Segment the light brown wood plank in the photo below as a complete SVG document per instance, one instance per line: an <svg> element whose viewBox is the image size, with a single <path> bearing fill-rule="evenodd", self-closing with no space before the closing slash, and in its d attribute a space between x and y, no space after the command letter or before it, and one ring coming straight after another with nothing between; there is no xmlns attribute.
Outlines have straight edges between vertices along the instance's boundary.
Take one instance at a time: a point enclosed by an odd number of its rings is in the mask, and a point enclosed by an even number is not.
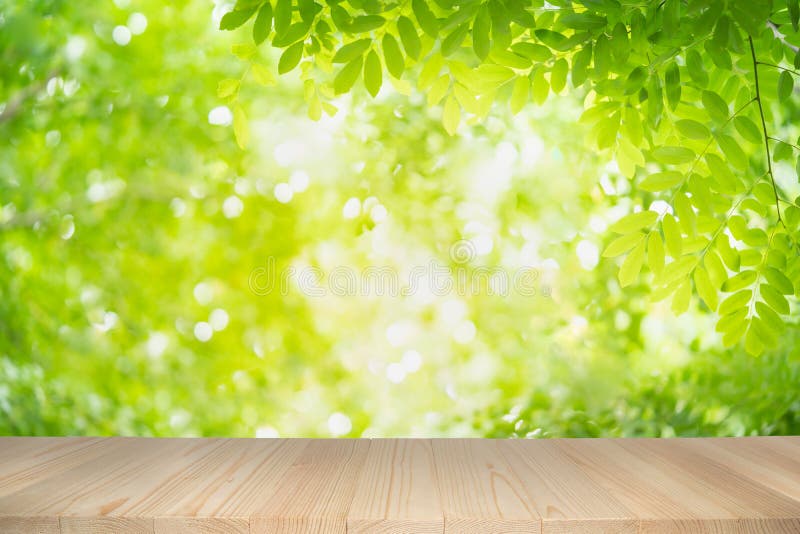
<svg viewBox="0 0 800 534"><path fill-rule="evenodd" d="M638 522L634 515L604 489L590 478L559 448L556 440L508 440L497 442L498 447L513 471L521 481L536 511L542 518L542 533L615 533L636 534L638 527Z"/></svg>
<svg viewBox="0 0 800 534"><path fill-rule="evenodd" d="M470 533L537 533L541 531L541 518L534 509L531 498L520 480L500 453L495 440L461 439L438 439L432 441L436 468L445 519L445 532Z"/></svg>
<svg viewBox="0 0 800 534"><path fill-rule="evenodd" d="M91 438L0 439L0 532L53 534L93 532L116 532L137 534L230 533L439 533L620 533L800 533L800 438L758 438L579 440L310 440Z"/></svg>
<svg viewBox="0 0 800 534"><path fill-rule="evenodd" d="M266 439L253 440L241 439L229 439L201 459L183 463L167 480L126 513L154 518L156 533L196 532L202 524L205 532L249 532L249 518L269 498L273 496L284 474L307 445L308 440Z"/></svg>
<svg viewBox="0 0 800 534"><path fill-rule="evenodd" d="M127 438L133 440L130 447L117 454L121 458L126 455L126 464L139 466L136 470L122 476L110 466L106 466L106 480L100 480L91 487L86 489L79 500L69 502L60 512L62 528L83 529L88 519L97 518L111 526L116 522L130 529L138 528L152 533L157 526L153 515L136 513L135 507L166 487L185 481L198 482L205 481L205 477L198 478L192 469L224 446L225 440L215 439L201 440L185 439L149 440L142 438ZM149 459L142 464L138 457L144 453ZM148 453L152 449L155 454Z"/></svg>
<svg viewBox="0 0 800 534"><path fill-rule="evenodd" d="M798 532L793 525L799 515L792 511L795 504L761 487L755 487L748 481L740 479L734 480L721 469L707 466L705 459L694 457L695 465L686 465L687 453L679 440L657 440L634 439L630 440L562 440L558 445L592 478L640 519L640 533ZM662 450L653 441L662 442L675 451L665 457ZM720 475L727 484L709 484L708 476ZM748 499L756 500L748 505ZM781 516L784 511L790 515Z"/></svg>
<svg viewBox="0 0 800 534"><path fill-rule="evenodd" d="M29 485L14 493L0 498L0 516L23 516L58 517L62 532L70 532L84 530L89 528L118 529L123 532L153 532L153 519L142 519L114 516L113 512L124 500L116 500L116 496L125 491L125 482L155 464L157 459L167 457L176 449L192 445L196 447L201 444L190 440L131 438L110 438L102 443L99 453L85 462ZM70 507L91 509L86 514L70 513ZM120 524L114 528L115 521Z"/></svg>
<svg viewBox="0 0 800 534"><path fill-rule="evenodd" d="M0 450L0 496L9 494L56 474L70 469L95 457L102 452L102 438L4 438L3 446Z"/></svg>
<svg viewBox="0 0 800 534"><path fill-rule="evenodd" d="M412 532L422 534L443 533L444 519L434 465L433 453L430 440L420 439L376 439L371 441L367 456L347 518L347 534L366 533L387 534Z"/></svg>
<svg viewBox="0 0 800 534"><path fill-rule="evenodd" d="M759 481L752 480L728 468L709 456L704 456L692 450L692 444L699 445L697 438L677 438L668 440L651 438L639 440L625 440L620 442L621 446L631 453L655 462L655 456L665 459L669 465L688 475L716 499L718 506L733 514L737 519L737 528L755 528L777 533L800 533L800 502L794 500L770 489ZM716 517L712 515L707 522L711 525L715 524Z"/></svg>
<svg viewBox="0 0 800 534"><path fill-rule="evenodd" d="M329 534L346 533L346 521L349 508L355 493L356 485L370 445L369 440L338 439L334 440L319 439L310 441L278 482L278 490L250 518L250 530L251 534L274 533L312 533Z"/></svg>
<svg viewBox="0 0 800 534"><path fill-rule="evenodd" d="M7 534L59 534L61 531L58 518L53 516L45 517L33 516L29 515L23 516L6 515L0 517L0 532Z"/></svg>
<svg viewBox="0 0 800 534"><path fill-rule="evenodd" d="M800 502L800 449L794 449L791 440L800 444L800 439L785 437L765 437L756 439L730 438L712 438L690 441L685 444L692 450L749 479L755 483L761 484L790 498Z"/></svg>

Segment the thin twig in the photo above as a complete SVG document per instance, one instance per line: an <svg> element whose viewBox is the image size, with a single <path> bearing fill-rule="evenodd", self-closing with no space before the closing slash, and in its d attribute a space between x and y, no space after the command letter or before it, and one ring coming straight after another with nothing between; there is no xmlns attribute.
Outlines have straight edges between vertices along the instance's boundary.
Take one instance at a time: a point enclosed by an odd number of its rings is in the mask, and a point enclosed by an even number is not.
<svg viewBox="0 0 800 534"><path fill-rule="evenodd" d="M758 105L764 138L764 144L766 153L767 171L770 177L775 198L775 202L777 213L778 222L783 223L782 219L777 188L772 167L769 143L769 136L767 130L765 117L762 102L759 83L758 69L757 68L758 62L756 57L754 45L752 36L748 36L753 64L756 94L755 99Z"/></svg>

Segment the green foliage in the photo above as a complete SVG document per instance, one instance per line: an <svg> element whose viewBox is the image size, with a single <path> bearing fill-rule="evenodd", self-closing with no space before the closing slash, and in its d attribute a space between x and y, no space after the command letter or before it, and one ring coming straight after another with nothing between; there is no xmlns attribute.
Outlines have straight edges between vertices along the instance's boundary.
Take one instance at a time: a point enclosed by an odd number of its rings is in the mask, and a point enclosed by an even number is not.
<svg viewBox="0 0 800 534"><path fill-rule="evenodd" d="M512 112L519 113L530 101L539 105L564 90L570 77L574 91L586 96L582 121L591 147L611 153L622 171L642 193L642 212L626 217L611 229L622 236L609 245L607 257L627 253L618 276L623 287L635 283L647 263L657 298L672 298L675 311L685 310L692 293L712 304L740 287L751 292L723 309L718 325L730 345L745 337L747 349L756 356L775 343L775 336L758 336L758 331L783 328L789 309L766 274L770 261L786 271L790 298L800 289L800 260L798 256L798 224L783 217L782 210L796 207L776 179L775 161L796 159L793 146L772 136L785 128L771 104L789 106L797 73L788 66L799 61L796 2L753 0L637 3L612 1L558 2L527 1L481 2L413 0L409 3L351 0L319 3L279 0L286 21L272 35L272 46L287 47L278 66L281 74L302 64L301 78L316 87L323 99L350 91L361 78L372 97L379 93L383 66L397 79L416 79L418 89L428 92L428 105L442 105L442 126L453 136L461 123L485 120L495 101L508 101ZM252 2L242 2L220 22L223 30L245 22L253 10ZM718 254L726 264L709 278L697 269ZM647 211L646 202L664 200L670 213ZM645 262L646 242L655 235L652 260ZM658 243L665 242L671 261L664 263ZM296 24L303 24L304 31L285 39ZM378 43L383 43L385 66L377 57ZM759 191L765 179L773 191ZM405 59L397 41L404 43ZM331 90L329 74L335 73Z"/></svg>

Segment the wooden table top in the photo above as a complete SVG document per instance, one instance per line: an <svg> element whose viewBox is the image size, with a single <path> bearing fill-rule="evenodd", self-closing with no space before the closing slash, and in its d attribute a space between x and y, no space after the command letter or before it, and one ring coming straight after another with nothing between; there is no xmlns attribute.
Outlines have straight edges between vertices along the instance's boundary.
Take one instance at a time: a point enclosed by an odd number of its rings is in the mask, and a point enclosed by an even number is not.
<svg viewBox="0 0 800 534"><path fill-rule="evenodd" d="M71 438L0 438L0 532L229 533L445 533L747 533L751 532L800 533L800 437L753 437L749 438L525 440L427 439L318 440L314 439L172 439L75 437Z"/></svg>

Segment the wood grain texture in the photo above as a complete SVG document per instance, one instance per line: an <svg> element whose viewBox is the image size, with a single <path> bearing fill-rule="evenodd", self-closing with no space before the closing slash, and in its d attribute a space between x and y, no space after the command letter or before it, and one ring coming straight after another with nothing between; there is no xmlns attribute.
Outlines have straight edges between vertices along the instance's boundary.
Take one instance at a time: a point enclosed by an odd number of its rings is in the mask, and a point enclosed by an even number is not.
<svg viewBox="0 0 800 534"><path fill-rule="evenodd" d="M444 520L434 467L434 458L430 440L416 439L372 439L347 518L347 533L379 533L383 534L412 532L425 533L442 533L444 528Z"/></svg>
<svg viewBox="0 0 800 534"><path fill-rule="evenodd" d="M355 492L357 482L369 449L369 440L338 439L334 440L314 440L307 444L278 483L278 489L250 519L251 533L278 533L282 534L305 533L334 534L347 532L346 524L347 514Z"/></svg>
<svg viewBox="0 0 800 534"><path fill-rule="evenodd" d="M800 533L800 437L756 437L696 439L476 440L377 439L373 440L76 438L0 438L0 532L17 534L106 533L152 534L371 533L544 533L548 534L665 533Z"/></svg>
<svg viewBox="0 0 800 534"><path fill-rule="evenodd" d="M637 533L638 523L633 514L609 493L587 475L559 448L557 440L509 440L496 443L513 471L521 481L537 513L542 519L542 533L548 533Z"/></svg>
<svg viewBox="0 0 800 534"><path fill-rule="evenodd" d="M445 522L445 532L474 533L537 533L541 531L541 518L535 509L524 485L500 453L495 440L434 440L433 445L437 477L440 486Z"/></svg>

